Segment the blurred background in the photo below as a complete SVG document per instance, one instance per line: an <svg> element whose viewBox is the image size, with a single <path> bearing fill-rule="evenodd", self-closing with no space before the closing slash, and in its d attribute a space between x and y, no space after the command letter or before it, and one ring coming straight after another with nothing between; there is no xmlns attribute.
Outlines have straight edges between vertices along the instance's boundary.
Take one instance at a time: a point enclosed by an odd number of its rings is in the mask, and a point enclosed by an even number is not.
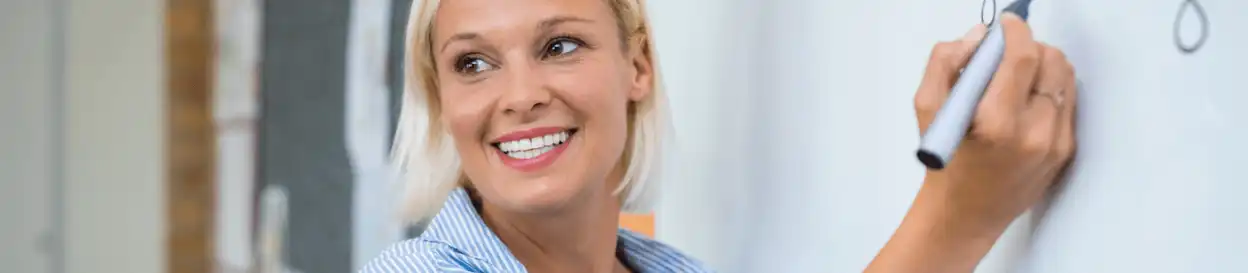
<svg viewBox="0 0 1248 273"><path fill-rule="evenodd" d="M392 243L421 232L396 220L395 181L385 169L401 84L403 30L413 0L0 0L0 272L352 272ZM622 225L667 242L724 272L774 272L779 264L788 272L856 272L866 265L899 224L925 173L912 154L918 139L911 101L933 43L958 37L999 8L991 1L649 0L659 62L673 107L676 138L658 207L653 215L622 215ZM1131 1L1131 12L1122 12L1125 1L1037 0L1030 21L1036 38L1066 50L1080 76L1080 165L1041 215L1020 217L980 266L978 272L1192 272L1245 272L1248 238L1240 159L1248 150L1241 79L1248 46L1244 1L1186 0ZM1177 50L1174 44L1205 40L1209 42L1193 53Z"/></svg>
<svg viewBox="0 0 1248 273"><path fill-rule="evenodd" d="M380 1L125 0L119 1L5 0L0 3L3 48L0 52L0 131L0 200L1 272L239 272L278 268L304 272L351 272L358 263L408 233L390 220L384 165L400 83L398 75L402 32L410 0Z"/></svg>
<svg viewBox="0 0 1248 273"><path fill-rule="evenodd" d="M0 9L0 183L0 272L351 272L392 243L418 233L420 225L409 228L397 221L393 183L385 166L400 92L403 31L412 0L1 0ZM653 216L624 215L626 224L653 235Z"/></svg>

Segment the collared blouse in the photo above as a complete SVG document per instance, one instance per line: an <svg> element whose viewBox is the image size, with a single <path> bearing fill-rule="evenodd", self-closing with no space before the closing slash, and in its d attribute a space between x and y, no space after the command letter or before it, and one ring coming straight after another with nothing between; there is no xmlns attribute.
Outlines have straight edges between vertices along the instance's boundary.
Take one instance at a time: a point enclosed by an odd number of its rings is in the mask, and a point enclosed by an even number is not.
<svg viewBox="0 0 1248 273"><path fill-rule="evenodd" d="M361 273L393 272L498 272L519 273L528 272L502 241L485 224L476 210L466 191L461 187L452 192L443 207L420 236L400 242L392 246L362 268ZM627 266L638 273L662 272L713 272L701 263L667 245L622 228L618 231L617 252Z"/></svg>

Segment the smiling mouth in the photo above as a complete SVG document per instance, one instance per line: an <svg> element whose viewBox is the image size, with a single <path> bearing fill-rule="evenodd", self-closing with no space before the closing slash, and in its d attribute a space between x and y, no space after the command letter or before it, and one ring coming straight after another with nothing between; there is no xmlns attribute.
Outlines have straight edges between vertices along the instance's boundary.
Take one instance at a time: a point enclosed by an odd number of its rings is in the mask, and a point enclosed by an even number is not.
<svg viewBox="0 0 1248 273"><path fill-rule="evenodd" d="M567 130L526 139L515 140L491 143L492 146L500 151L507 157L514 159L521 160L534 159L566 144L571 137L578 131L574 128Z"/></svg>

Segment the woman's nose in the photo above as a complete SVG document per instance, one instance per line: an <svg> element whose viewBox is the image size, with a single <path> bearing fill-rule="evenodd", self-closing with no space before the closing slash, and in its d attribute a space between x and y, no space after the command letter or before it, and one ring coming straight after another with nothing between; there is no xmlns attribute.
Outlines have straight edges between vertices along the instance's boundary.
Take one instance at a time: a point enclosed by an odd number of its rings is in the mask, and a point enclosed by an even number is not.
<svg viewBox="0 0 1248 273"><path fill-rule="evenodd" d="M512 69L507 76L510 83L499 100L503 108L504 114L527 116L543 109L549 105L552 95L539 72L530 66L522 66Z"/></svg>

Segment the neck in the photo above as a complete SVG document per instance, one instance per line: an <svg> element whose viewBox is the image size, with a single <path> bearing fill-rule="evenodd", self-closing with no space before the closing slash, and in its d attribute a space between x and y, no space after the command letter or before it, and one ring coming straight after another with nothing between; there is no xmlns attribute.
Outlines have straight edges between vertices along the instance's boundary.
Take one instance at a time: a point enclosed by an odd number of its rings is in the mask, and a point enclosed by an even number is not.
<svg viewBox="0 0 1248 273"><path fill-rule="evenodd" d="M566 205L560 211L552 213L530 214L506 212L485 202L481 204L482 216L486 223L508 247L520 262L531 272L621 272L623 265L616 257L616 249L620 206L614 197L607 191L595 191L599 192Z"/></svg>

